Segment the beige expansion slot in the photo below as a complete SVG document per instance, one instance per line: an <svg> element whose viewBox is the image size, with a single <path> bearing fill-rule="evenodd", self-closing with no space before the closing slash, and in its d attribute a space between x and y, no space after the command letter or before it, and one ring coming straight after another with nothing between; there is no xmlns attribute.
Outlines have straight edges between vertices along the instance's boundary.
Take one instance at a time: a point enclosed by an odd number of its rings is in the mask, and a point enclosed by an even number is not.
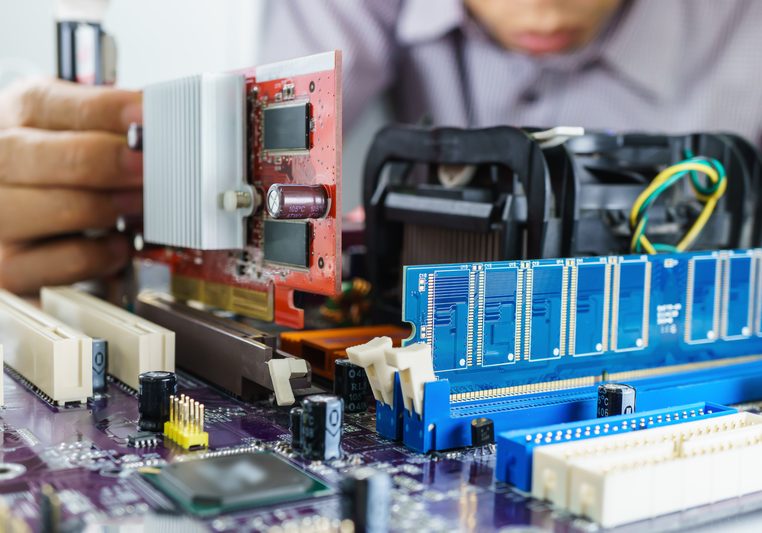
<svg viewBox="0 0 762 533"><path fill-rule="evenodd" d="M80 332L67 326L19 298L4 290L0 290L0 336L5 346L4 362L58 405L68 402L86 402L87 398L92 395L92 339Z"/></svg>
<svg viewBox="0 0 762 533"><path fill-rule="evenodd" d="M89 335L106 339L109 345L108 373L130 387L137 389L139 385L138 377L140 373L151 371L175 371L175 333L93 296L68 287L42 288L41 297L43 309L65 323L83 331Z"/></svg>

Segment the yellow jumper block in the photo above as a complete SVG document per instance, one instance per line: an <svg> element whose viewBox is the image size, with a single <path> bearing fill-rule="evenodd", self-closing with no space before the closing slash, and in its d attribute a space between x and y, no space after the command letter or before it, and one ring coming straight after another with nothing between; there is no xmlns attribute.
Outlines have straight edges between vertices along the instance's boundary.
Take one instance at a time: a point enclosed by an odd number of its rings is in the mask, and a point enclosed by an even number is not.
<svg viewBox="0 0 762 533"><path fill-rule="evenodd" d="M170 396L170 419L164 425L164 436L186 449L193 447L208 447L208 433L204 431L204 405L182 394L179 398Z"/></svg>

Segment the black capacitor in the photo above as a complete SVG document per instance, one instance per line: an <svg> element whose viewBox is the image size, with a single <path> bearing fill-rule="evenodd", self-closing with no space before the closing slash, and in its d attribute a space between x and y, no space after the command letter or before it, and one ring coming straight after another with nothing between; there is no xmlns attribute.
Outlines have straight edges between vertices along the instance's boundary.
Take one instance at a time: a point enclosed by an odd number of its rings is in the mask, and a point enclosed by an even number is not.
<svg viewBox="0 0 762 533"><path fill-rule="evenodd" d="M389 528L388 520L390 512L391 494L391 480L389 474L369 467L362 467L349 472L340 483L342 520L352 520L355 533L386 533Z"/></svg>
<svg viewBox="0 0 762 533"><path fill-rule="evenodd" d="M303 409L299 406L291 408L290 413L291 448L295 451L301 451L302 447L302 417Z"/></svg>
<svg viewBox="0 0 762 533"><path fill-rule="evenodd" d="M626 384L614 383L605 383L598 386L597 413L598 418L634 413L636 406L636 389Z"/></svg>
<svg viewBox="0 0 762 533"><path fill-rule="evenodd" d="M99 338L92 338L92 381L93 391L100 393L105 392L107 385L106 376L108 361L108 343L105 339Z"/></svg>
<svg viewBox="0 0 762 533"><path fill-rule="evenodd" d="M342 431L343 411L343 400L337 396L325 394L307 396L302 402L302 452L305 457L315 460L327 460L339 458L341 454L340 445Z"/></svg>
<svg viewBox="0 0 762 533"><path fill-rule="evenodd" d="M334 394L340 397L344 402L344 408L347 413L357 413L367 411L367 397L369 389L369 384L365 370L363 368L353 364L347 359L335 359L333 390Z"/></svg>
<svg viewBox="0 0 762 533"><path fill-rule="evenodd" d="M325 186L319 185L274 184L267 190L266 205L267 211L270 217L276 219L297 219L320 218L326 215L329 204L328 192Z"/></svg>
<svg viewBox="0 0 762 533"><path fill-rule="evenodd" d="M495 443L494 426L494 421L488 418L481 417L472 420L471 425L472 446L477 447L486 446Z"/></svg>
<svg viewBox="0 0 762 533"><path fill-rule="evenodd" d="M141 430L157 432L163 431L164 422L169 421L170 397L177 394L177 379L175 373L163 371L152 371L139 374L139 411L140 415L139 426Z"/></svg>

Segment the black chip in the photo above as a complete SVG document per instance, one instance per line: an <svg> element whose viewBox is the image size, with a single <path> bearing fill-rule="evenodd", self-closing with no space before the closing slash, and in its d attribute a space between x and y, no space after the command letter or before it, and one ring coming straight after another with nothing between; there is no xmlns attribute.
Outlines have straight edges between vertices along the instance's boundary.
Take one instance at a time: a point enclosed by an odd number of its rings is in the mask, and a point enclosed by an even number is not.
<svg viewBox="0 0 762 533"><path fill-rule="evenodd" d="M327 494L330 490L323 484L272 453L266 452L254 452L174 463L163 468L160 474L146 475L149 480L178 503L187 511L200 516L210 516L229 511L297 500Z"/></svg>
<svg viewBox="0 0 762 533"><path fill-rule="evenodd" d="M302 103L297 105L274 106L265 108L263 114L263 148L267 151L304 151L310 148L309 134L310 130L310 103Z"/></svg>
<svg viewBox="0 0 762 533"><path fill-rule="evenodd" d="M309 222L301 222L266 220L264 227L264 257L265 261L307 268L309 264Z"/></svg>

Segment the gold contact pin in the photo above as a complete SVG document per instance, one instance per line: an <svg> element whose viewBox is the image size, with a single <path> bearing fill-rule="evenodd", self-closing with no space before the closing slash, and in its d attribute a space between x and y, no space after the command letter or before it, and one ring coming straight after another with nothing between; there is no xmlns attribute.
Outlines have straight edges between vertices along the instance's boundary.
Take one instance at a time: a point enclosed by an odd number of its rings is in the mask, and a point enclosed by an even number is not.
<svg viewBox="0 0 762 533"><path fill-rule="evenodd" d="M186 396L185 398L184 413L184 430L187 431L189 426L190 420L190 398Z"/></svg>
<svg viewBox="0 0 762 533"><path fill-rule="evenodd" d="M171 396L170 401L170 420L164 424L164 433L166 437L186 449L198 446L208 447L208 434L203 431L204 425L204 405L182 393L179 397Z"/></svg>

